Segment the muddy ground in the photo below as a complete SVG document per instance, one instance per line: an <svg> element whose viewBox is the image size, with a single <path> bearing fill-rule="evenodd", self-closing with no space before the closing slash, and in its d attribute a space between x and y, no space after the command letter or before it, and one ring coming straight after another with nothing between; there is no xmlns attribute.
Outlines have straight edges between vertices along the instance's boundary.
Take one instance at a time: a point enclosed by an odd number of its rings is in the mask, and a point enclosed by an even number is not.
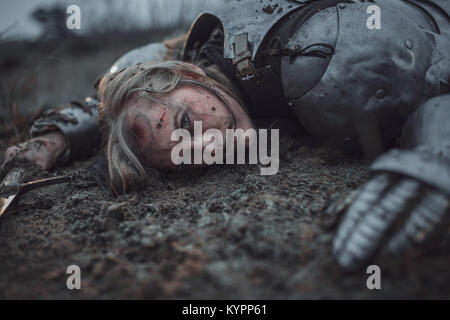
<svg viewBox="0 0 450 320"><path fill-rule="evenodd" d="M118 199L95 183L83 168L89 167L95 158L81 160L50 173L31 170L28 179L80 172L85 176L70 184L50 187L27 194L0 221L0 298L67 299L187 299L332 299L353 298L368 299L391 298L450 298L450 258L443 249L380 262L382 269L382 290L375 292L367 290L365 269L355 273L345 273L335 265L330 248L335 230L328 227L337 217L324 214L331 198L348 195L368 178L367 166L363 161L345 157L308 138L293 138L285 136L281 142L281 168L277 175L270 177L260 176L258 166L230 166L212 167L182 174L175 173L157 181L141 192L129 194ZM75 70L70 82L63 81L66 77L51 64L35 75L28 95L16 95L12 100L26 110L33 110L30 96L47 97L41 104L53 105L82 93L85 85L77 85L105 67L105 57L118 56L129 47L145 43L143 38L119 46L115 43L84 56L61 55L66 69ZM82 291L69 291L66 286L66 267L74 264L80 266L82 273ZM0 150L4 150L14 136L9 135L0 138ZM41 91L43 87L58 86L55 95ZM61 81L55 84L45 72L50 72ZM13 75L19 67L13 67L7 74ZM10 124L5 114L4 126Z"/></svg>

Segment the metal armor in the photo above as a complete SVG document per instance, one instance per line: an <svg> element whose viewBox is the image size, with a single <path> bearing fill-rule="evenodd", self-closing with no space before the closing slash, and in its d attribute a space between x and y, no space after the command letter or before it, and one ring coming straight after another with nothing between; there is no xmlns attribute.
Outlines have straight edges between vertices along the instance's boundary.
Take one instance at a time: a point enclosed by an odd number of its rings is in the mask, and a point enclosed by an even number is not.
<svg viewBox="0 0 450 320"><path fill-rule="evenodd" d="M449 21L444 11L450 7L445 0L425 1L380 0L368 1L359 0L275 1L225 1L216 11L203 13L192 26L184 48L184 60L194 60L195 55L217 25L221 27L224 33L223 56L234 69L228 72L238 83L239 87L248 98L252 108L258 114L278 108L293 111L304 127L311 133L322 138L339 140L345 143L358 141L366 132L358 132L360 123L373 127L371 134L381 135L379 144L388 143L400 133L402 126L411 113L422 103L432 97L449 90L448 82L450 67L448 52L450 52ZM375 3L382 11L382 30L370 30L367 26L368 15L367 8Z"/></svg>
<svg viewBox="0 0 450 320"><path fill-rule="evenodd" d="M31 129L31 136L34 137L50 132L58 130L64 134L68 143L68 147L61 157L57 162L65 163L77 156L84 155L91 153L93 149L98 149L101 142L101 138L98 123L98 101L93 98L88 97L82 102L75 101L63 108L50 110L34 123Z"/></svg>
<svg viewBox="0 0 450 320"><path fill-rule="evenodd" d="M163 43L151 43L144 46L133 50L127 53L116 61L111 68L107 73L114 73L119 72L123 69L145 62L150 61L161 61L166 53L166 48Z"/></svg>
<svg viewBox="0 0 450 320"><path fill-rule="evenodd" d="M403 130L400 149L391 150L380 157L372 164L372 178L356 192L351 202L347 204L345 217L340 225L333 244L333 252L341 266L352 269L360 266L369 259L379 254L397 255L412 247L415 248L432 245L438 245L449 232L450 220L450 131L448 124L450 117L450 95L443 95L430 100L418 108L408 120Z"/></svg>
<svg viewBox="0 0 450 320"><path fill-rule="evenodd" d="M284 92L302 124L312 133L323 138L332 137L343 140L354 140L359 138L359 124L377 127L383 142L388 143L397 137L405 121L419 105L432 97L448 91L448 84L450 68L450 38L448 34L438 32L441 28L446 31L450 29L449 20L444 20L443 25L438 25L426 11L408 2L378 0L370 3L342 3L335 7L327 8L309 19L288 42L286 49L294 54L283 58L281 69ZM381 30L372 30L367 27L367 8L375 2L381 9ZM306 48L312 54L295 54ZM373 124L365 120L368 114L373 116ZM305 81L299 75L308 75ZM310 74L310 69L317 69ZM316 50L319 54L311 51Z"/></svg>
<svg viewBox="0 0 450 320"><path fill-rule="evenodd" d="M450 92L450 3L445 0L376 0L258 1L225 1L223 7L200 16L192 27L184 48L184 59L195 62L198 54L211 45L210 35L220 29L223 33L223 54L222 70L235 81L250 104L249 109L258 115L269 113L275 109L293 112L301 123L309 132L325 139L359 145L370 159L378 158L372 165L372 178L357 193L350 205L346 207L347 213L334 241L333 251L340 265L349 268L357 266L379 252L395 253L412 245L422 244L433 235L448 229L450 214L448 203L450 196L450 153L448 123L450 119L450 95L441 95ZM374 30L367 25L371 5L377 5L381 13L381 28ZM396 144L402 147L379 156L388 148Z"/></svg>

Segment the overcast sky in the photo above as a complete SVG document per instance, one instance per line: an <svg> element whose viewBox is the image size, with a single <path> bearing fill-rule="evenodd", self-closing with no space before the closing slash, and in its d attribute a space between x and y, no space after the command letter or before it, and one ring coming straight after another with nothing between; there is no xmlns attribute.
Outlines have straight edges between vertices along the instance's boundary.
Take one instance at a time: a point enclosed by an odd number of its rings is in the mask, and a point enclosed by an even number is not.
<svg viewBox="0 0 450 320"><path fill-rule="evenodd" d="M158 23L161 21L149 21L152 19L160 19L169 23L173 22L179 18L181 4L183 0L0 0L0 37L2 40L15 38L32 38L40 35L41 30L38 26L30 17L31 13L37 8L61 4L64 8L71 4L76 4L80 6L82 14L82 28L86 31L91 26L99 21L109 21L103 19L113 12L117 15L125 16L130 24L142 27L147 27L154 23ZM220 0L187 0L189 4L188 8L184 9L184 18L192 20L200 12L208 7L213 6ZM158 12L157 17L150 13L155 10Z"/></svg>

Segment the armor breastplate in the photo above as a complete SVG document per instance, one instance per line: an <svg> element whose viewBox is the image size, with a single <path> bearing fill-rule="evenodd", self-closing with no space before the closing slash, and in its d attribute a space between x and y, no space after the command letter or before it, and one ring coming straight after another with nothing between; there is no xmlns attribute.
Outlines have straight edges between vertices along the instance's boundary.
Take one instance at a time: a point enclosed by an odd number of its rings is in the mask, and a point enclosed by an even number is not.
<svg viewBox="0 0 450 320"><path fill-rule="evenodd" d="M340 141L359 141L361 124L366 127L372 126L378 130L384 143L392 142L411 113L424 101L441 93L448 79L448 52L450 40L445 34L440 34L426 18L412 20L408 14L408 4L397 2L398 6L404 6L403 11L393 5L390 0L377 0L373 2L381 7L382 23L380 30L371 30L366 27L368 3L341 4L334 8L328 8L329 16L325 16L322 20L316 16L299 31L289 42L288 47L293 49L297 44L310 45L309 41L318 42L320 35L311 36L315 31L314 27L327 20L336 25L338 34L334 52L325 72L318 82L306 90L296 91L294 80L309 69L311 57L301 55L291 62L286 56L282 63L282 81L287 97L300 121L309 132L324 138L332 137ZM440 24L438 28L446 28L449 26ZM367 118L370 114L370 121L362 124ZM372 132L366 136L376 136Z"/></svg>
<svg viewBox="0 0 450 320"><path fill-rule="evenodd" d="M248 96L255 108L286 108L294 112L307 131L322 137L335 137L339 139L356 141L359 134L355 124L365 111L370 111L372 120L376 118L380 126L374 124L383 137L389 139L398 134L404 121L425 100L447 90L450 76L450 32L448 10L450 6L447 0L374 0L270 1L227 1L216 12L201 15L193 26L185 45L185 59L197 44L206 41L213 28L221 26L224 32L223 58L230 62L232 75L238 79L240 89ZM374 4L381 6L382 30L371 30L367 27L368 7ZM264 101L270 101L269 105L264 106ZM281 86L280 90L269 90Z"/></svg>
<svg viewBox="0 0 450 320"><path fill-rule="evenodd" d="M214 29L218 27L223 30L224 38L220 66L223 72L236 84L248 106L251 114L256 117L294 117L293 109L288 106L281 84L280 73L281 55L270 55L269 52L275 41L284 38L281 42L285 43L289 34L295 32L295 26L300 21L306 21L307 17L324 8L347 0L321 0L317 1L299 0L263 0L259 1L249 0L226 1L214 11L201 14L194 23L190 31L183 50L183 60L188 61L196 61L195 57L200 49L201 45L207 42ZM316 9L310 10L302 10L311 7Z"/></svg>

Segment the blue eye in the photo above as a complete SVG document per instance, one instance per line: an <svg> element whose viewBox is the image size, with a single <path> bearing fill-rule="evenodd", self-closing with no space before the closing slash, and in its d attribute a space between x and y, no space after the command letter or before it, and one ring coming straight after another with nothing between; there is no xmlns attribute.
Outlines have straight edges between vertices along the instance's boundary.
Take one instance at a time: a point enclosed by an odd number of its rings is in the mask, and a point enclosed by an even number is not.
<svg viewBox="0 0 450 320"><path fill-rule="evenodd" d="M186 130L190 129L190 119L186 111L183 115L182 119L181 120L181 127L182 129L186 129Z"/></svg>

